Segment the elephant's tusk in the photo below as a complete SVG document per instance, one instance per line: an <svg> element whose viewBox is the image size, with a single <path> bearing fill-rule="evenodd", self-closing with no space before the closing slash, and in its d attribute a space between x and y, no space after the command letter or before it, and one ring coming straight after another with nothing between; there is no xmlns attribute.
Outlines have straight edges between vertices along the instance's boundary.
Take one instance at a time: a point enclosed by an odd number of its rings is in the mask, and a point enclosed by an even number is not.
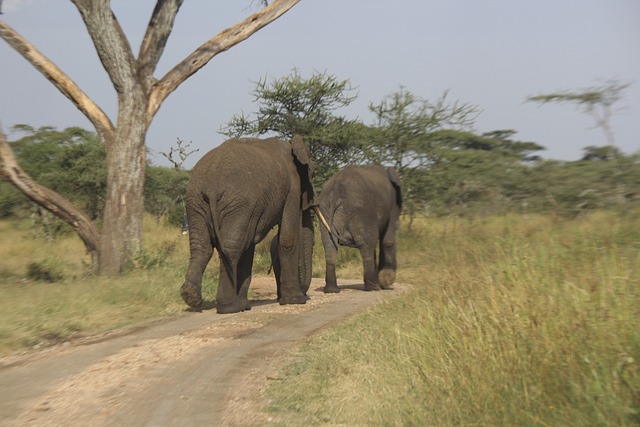
<svg viewBox="0 0 640 427"><path fill-rule="evenodd" d="M333 234L330 227L320 209L319 206L314 206L314 209L318 215L319 218L321 222L325 227L328 230L329 234Z"/></svg>

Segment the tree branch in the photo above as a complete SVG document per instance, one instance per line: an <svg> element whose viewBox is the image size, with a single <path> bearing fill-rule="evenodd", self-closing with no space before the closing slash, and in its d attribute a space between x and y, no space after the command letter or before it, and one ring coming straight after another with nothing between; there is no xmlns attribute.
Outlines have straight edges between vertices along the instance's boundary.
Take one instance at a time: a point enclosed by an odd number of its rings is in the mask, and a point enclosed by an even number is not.
<svg viewBox="0 0 640 427"><path fill-rule="evenodd" d="M80 13L102 63L119 97L123 94L133 94L138 83L135 65L135 59L127 39L111 9L109 0L72 0Z"/></svg>
<svg viewBox="0 0 640 427"><path fill-rule="evenodd" d="M50 81L90 120L104 141L111 141L114 131L114 127L109 118L100 107L96 104L60 69L26 40L4 22L0 20L0 36L11 46L17 51Z"/></svg>
<svg viewBox="0 0 640 427"><path fill-rule="evenodd" d="M20 168L2 130L0 130L0 176L5 178L35 203L43 207L74 228L80 237L92 258L94 267L97 266L98 243L100 236L95 224L80 210L71 202L57 193L37 183Z"/></svg>
<svg viewBox="0 0 640 427"><path fill-rule="evenodd" d="M188 78L207 64L214 56L231 48L281 16L301 0L276 0L270 5L246 19L223 31L206 42L171 70L159 81L153 87L150 98L149 109L147 115L147 124L149 124L166 97Z"/></svg>
<svg viewBox="0 0 640 427"><path fill-rule="evenodd" d="M141 45L137 63L137 67L139 75L146 80L146 84L150 87L153 83L153 74L163 52L173 27L176 15L184 0L158 0Z"/></svg>

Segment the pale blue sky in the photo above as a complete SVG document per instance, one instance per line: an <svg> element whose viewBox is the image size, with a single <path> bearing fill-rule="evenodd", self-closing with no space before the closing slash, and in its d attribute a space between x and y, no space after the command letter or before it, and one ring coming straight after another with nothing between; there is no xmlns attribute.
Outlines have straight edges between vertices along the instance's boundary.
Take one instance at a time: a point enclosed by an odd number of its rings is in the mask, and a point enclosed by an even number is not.
<svg viewBox="0 0 640 427"><path fill-rule="evenodd" d="M640 150L640 9L639 0L303 0L288 13L228 52L222 53L170 95L161 108L148 133L147 144L154 151L168 151L178 137L201 149L187 164L189 168L202 154L225 140L217 131L235 114L256 111L250 93L258 79L287 76L295 66L305 78L317 69L350 81L358 89L358 100L342 113L370 124L372 120L367 107L403 86L414 94L433 101L449 89L449 99L476 105L482 110L476 121L476 131L483 132L500 129L515 129L517 139L537 142L548 149L541 153L545 158L576 160L587 145L602 145L606 142L600 129L593 129L593 120L570 105L541 105L524 102L527 96L564 89L575 90L596 85L610 78L632 83L611 121L618 145L626 154ZM1 18L58 65L115 120L116 95L97 58L76 8L67 0L4 0ZM66 98L4 41L0 41L0 121L6 132L15 124L58 127L79 126L92 129L90 123ZM256 10L251 0L186 0L178 15L175 27L156 75L161 76L203 42ZM112 0L113 8L136 53L155 1ZM150 155L154 164L166 164L162 156Z"/></svg>

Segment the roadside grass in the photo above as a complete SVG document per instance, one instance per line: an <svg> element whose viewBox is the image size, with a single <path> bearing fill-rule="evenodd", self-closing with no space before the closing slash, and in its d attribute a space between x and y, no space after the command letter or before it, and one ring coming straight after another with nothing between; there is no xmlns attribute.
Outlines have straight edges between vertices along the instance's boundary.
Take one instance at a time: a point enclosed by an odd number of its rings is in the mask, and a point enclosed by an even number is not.
<svg viewBox="0 0 640 427"><path fill-rule="evenodd" d="M183 281L189 258L188 237L181 235L179 228L161 223L148 215L144 224L145 250L133 260L125 273L111 278L95 276L91 271L90 259L78 237L72 233L63 234L52 240L45 240L30 221L0 220L0 333L0 357L15 353L28 352L63 342L71 339L138 325L142 322L184 314L186 307L179 294L179 288ZM274 231L256 247L253 272L257 276L269 275L271 263L269 247ZM203 297L210 307L216 296L219 262L215 253L203 278ZM324 256L318 233L314 257L314 273L324 276ZM359 261L357 254L342 254L342 259Z"/></svg>
<svg viewBox="0 0 640 427"><path fill-rule="evenodd" d="M413 290L407 295L379 305L315 337L301 348L294 364L286 368L265 392L269 402L268 409L276 425L409 425L628 426L640 424L640 217L601 212L569 221L549 216L510 216L469 220L453 219L424 219L414 222L411 231L403 229L400 239L398 282L412 284ZM354 264L350 263L346 271L352 279ZM345 279L345 269L338 272Z"/></svg>
<svg viewBox="0 0 640 427"><path fill-rule="evenodd" d="M42 348L74 338L135 326L145 321L178 315L185 312L185 306L179 295L179 287L182 283L188 260L188 237L181 235L178 228L159 224L150 217L145 222L145 251L136 258L127 272L115 278L99 277L91 274L90 261L81 242L74 234L63 235L52 241L34 238L28 222L0 221L0 356ZM203 293L206 301L214 299L217 280L217 263L212 261L203 281ZM37 264L41 270L47 272L56 271L60 276L55 281L38 280L49 276L41 273L34 279L29 268Z"/></svg>
<svg viewBox="0 0 640 427"><path fill-rule="evenodd" d="M398 281L413 286L410 293L379 305L315 337L300 349L296 363L286 368L266 392L272 419L283 425L592 425L631 426L640 422L640 217L602 212L572 220L546 216L510 216L470 219L415 219L411 230L403 229L400 236ZM92 276L84 249L75 234L64 235L50 242L35 238L28 222L0 222L0 356L37 349L73 338L135 326L146 321L185 313L178 291L188 262L188 239L176 229L147 219L145 223L145 251L133 261L130 270L114 279ZM360 279L363 273L357 250L340 248L338 277ZM253 273L265 276L270 266L269 237L256 250ZM204 298L210 301L215 297L218 268L215 255L204 277ZM324 254L317 234L314 258L314 277L324 277ZM55 274L29 278L32 265Z"/></svg>

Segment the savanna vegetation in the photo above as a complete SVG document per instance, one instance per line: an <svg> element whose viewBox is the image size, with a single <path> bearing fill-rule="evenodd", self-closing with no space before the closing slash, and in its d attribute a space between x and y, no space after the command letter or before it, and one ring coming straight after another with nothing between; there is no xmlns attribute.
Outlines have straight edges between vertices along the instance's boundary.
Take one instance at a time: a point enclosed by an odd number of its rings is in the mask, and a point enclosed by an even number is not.
<svg viewBox="0 0 640 427"><path fill-rule="evenodd" d="M410 292L376 307L317 336L301 347L295 361L266 392L268 413L281 425L638 425L640 415L640 214L599 211L571 219L552 214L486 216L469 218L450 217L414 219L411 231L404 220L400 237L398 282L412 285ZM36 349L72 338L133 326L149 320L185 313L178 291L188 255L187 240L176 227L149 220L144 230L149 251L137 258L117 281L92 274L82 244L69 232L47 242L35 234L29 221L0 220L0 293L0 355ZM361 266L357 250L340 250L337 275L342 278L360 277ZM215 296L217 269L215 259L204 278L204 297L210 300ZM254 273L266 276L270 261L264 242L257 249ZM314 276L323 275L323 250L318 241L314 257Z"/></svg>
<svg viewBox="0 0 640 427"><path fill-rule="evenodd" d="M412 233L405 228L400 238L398 282L413 284L411 293L382 304L317 336L301 348L295 363L285 369L267 391L268 410L281 425L389 425L441 426L456 425L503 426L631 426L640 423L640 216L597 212L574 220L551 215L511 215L470 219L443 218L414 221Z"/></svg>
<svg viewBox="0 0 640 427"><path fill-rule="evenodd" d="M303 421L305 425L638 425L640 414L640 153L622 153L610 138L602 147L585 147L583 157L575 162L543 159L539 143L517 140L515 129L478 133L472 128L479 108L449 99L447 92L432 102L402 88L370 106L374 122L366 124L339 114L356 97L349 82L320 72L305 80L296 70L289 76L271 81L260 79L254 93L258 112L233 118L221 132L227 135L304 135L318 163L317 186L343 165L375 162L396 167L402 176L405 207L399 239L398 281L412 286L410 293L377 307L311 340L301 349L299 358L266 393L273 418L284 424ZM182 198L190 172L183 168L185 157L193 153L178 139L178 148L164 154L173 167L146 165L144 200L144 247L128 260L118 277L96 276L92 259L71 227L31 201L5 180L0 185L0 355L29 351L76 337L101 333L185 312L178 291L188 261L188 241L179 231L184 212ZM23 170L39 183L70 200L100 229L104 216L107 172L104 146L95 133L77 128L60 129L13 126L9 144ZM360 277L361 264L356 250L339 251L339 278ZM213 259L203 283L205 299L214 299L218 264ZM271 262L264 242L256 251L254 274L267 274ZM314 277L324 275L324 255L318 240L314 256ZM551 96L533 101L573 101ZM599 103L589 92L587 101Z"/></svg>

